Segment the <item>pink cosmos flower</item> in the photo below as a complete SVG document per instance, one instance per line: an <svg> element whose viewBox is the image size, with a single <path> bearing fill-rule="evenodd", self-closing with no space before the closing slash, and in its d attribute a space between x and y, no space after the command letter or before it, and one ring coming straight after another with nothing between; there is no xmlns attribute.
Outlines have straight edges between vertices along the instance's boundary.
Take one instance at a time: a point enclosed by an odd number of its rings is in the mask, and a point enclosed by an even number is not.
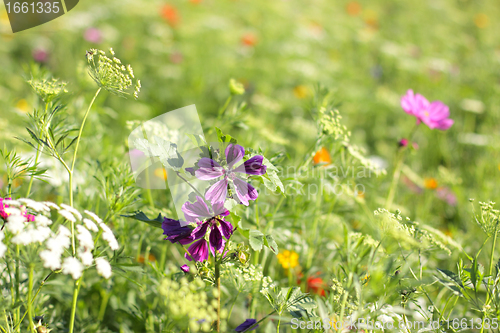
<svg viewBox="0 0 500 333"><path fill-rule="evenodd" d="M446 130L451 127L454 122L452 119L449 119L449 107L440 101L429 102L426 98L419 94L414 94L413 90L408 90L405 96L401 97L401 106L405 112L414 116L417 118L417 123L422 122L432 129Z"/></svg>

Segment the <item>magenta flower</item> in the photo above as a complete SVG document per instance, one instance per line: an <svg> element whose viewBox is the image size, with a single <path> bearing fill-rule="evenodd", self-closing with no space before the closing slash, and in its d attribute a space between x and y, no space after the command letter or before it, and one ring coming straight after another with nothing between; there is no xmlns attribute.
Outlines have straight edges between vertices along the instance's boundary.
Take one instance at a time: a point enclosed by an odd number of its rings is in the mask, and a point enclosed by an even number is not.
<svg viewBox="0 0 500 333"><path fill-rule="evenodd" d="M191 268L187 265L185 264L181 266L180 269L185 273L189 273L190 269Z"/></svg>
<svg viewBox="0 0 500 333"><path fill-rule="evenodd" d="M41 63L47 62L48 60L49 54L45 49L41 48L37 48L33 50L32 55L35 61Z"/></svg>
<svg viewBox="0 0 500 333"><path fill-rule="evenodd" d="M241 203L247 206L249 205L249 200L255 200L258 196L257 190L250 184L238 177L237 173L252 175L265 175L267 168L263 163L263 156L254 156L238 166L234 165L241 161L245 155L245 151L243 147L239 145L230 144L225 148L226 164L225 168L215 161L209 158L203 158L198 161L198 169L194 172L197 178L203 180L212 180L220 177L224 177L209 188L206 194L206 198L213 202L224 202L226 198L228 185L230 185L236 194Z"/></svg>
<svg viewBox="0 0 500 333"><path fill-rule="evenodd" d="M452 206L456 206L458 201L457 198L452 190L446 187L441 187L437 189L436 194L438 198L444 201L449 205Z"/></svg>
<svg viewBox="0 0 500 333"><path fill-rule="evenodd" d="M446 130L451 127L454 122L452 119L449 119L449 107L440 101L429 102L426 98L419 94L414 94L413 90L408 90L406 95L401 98L401 106L405 112L414 116L417 118L417 123L422 122L432 129Z"/></svg>
<svg viewBox="0 0 500 333"><path fill-rule="evenodd" d="M9 208L9 205L7 204L9 200L13 200L10 198L0 198L0 217L4 219L6 221L8 217L10 214L4 209ZM28 222L32 222L35 220L35 216L27 213L25 206L21 206L21 214L26 218Z"/></svg>
<svg viewBox="0 0 500 333"><path fill-rule="evenodd" d="M92 28L88 28L84 33L84 39L89 42L97 44L101 43L102 39L102 35L100 30L96 28L90 27Z"/></svg>

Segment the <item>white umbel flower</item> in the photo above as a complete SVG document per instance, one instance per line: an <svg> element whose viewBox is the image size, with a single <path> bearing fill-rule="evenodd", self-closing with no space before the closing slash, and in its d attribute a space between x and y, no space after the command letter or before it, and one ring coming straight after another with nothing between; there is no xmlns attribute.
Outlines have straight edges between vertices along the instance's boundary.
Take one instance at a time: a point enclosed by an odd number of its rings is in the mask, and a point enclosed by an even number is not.
<svg viewBox="0 0 500 333"><path fill-rule="evenodd" d="M9 215L7 219L6 228L7 230L16 235L20 233L20 232L24 230L26 219L27 218L21 215Z"/></svg>
<svg viewBox="0 0 500 333"><path fill-rule="evenodd" d="M84 268L81 262L77 259L73 257L67 257L66 259L65 257L62 267L62 273L64 274L71 275L74 280L76 280L80 278L82 274Z"/></svg>
<svg viewBox="0 0 500 333"><path fill-rule="evenodd" d="M83 222L87 228L88 229L91 231L96 232L98 232L98 228L96 224L92 221L89 219L85 218L84 217Z"/></svg>
<svg viewBox="0 0 500 333"><path fill-rule="evenodd" d="M103 222L101 218L100 218L94 213L90 211L86 210L84 212L89 216L97 223L101 223Z"/></svg>
<svg viewBox="0 0 500 333"><path fill-rule="evenodd" d="M52 224L52 222L50 219L43 215L37 215L34 220L37 226L46 227Z"/></svg>
<svg viewBox="0 0 500 333"><path fill-rule="evenodd" d="M103 232L102 236L104 240L108 242L108 244L112 250L117 250L119 249L119 245L112 231L108 226L103 223L101 223L98 225L102 228Z"/></svg>
<svg viewBox="0 0 500 333"><path fill-rule="evenodd" d="M17 200L22 203L28 207L38 212L50 212L50 208L42 202L38 202L31 199L25 198Z"/></svg>
<svg viewBox="0 0 500 333"><path fill-rule="evenodd" d="M111 265L109 263L106 259L102 258L97 258L96 260L95 258L96 266L96 267L98 274L107 279L108 279L111 277L112 273Z"/></svg>
<svg viewBox="0 0 500 333"><path fill-rule="evenodd" d="M40 258L41 258L43 262L43 266L48 269L55 270L59 269L61 266L61 253L59 252L52 251L48 250L44 250L40 252Z"/></svg>
<svg viewBox="0 0 500 333"><path fill-rule="evenodd" d="M91 233L82 225L77 225L76 227L78 232L77 237L78 240L80 245L81 246L90 250L94 249L94 241L93 241Z"/></svg>
<svg viewBox="0 0 500 333"><path fill-rule="evenodd" d="M70 206L63 203L59 206L66 210L72 213L78 220L82 220L82 216L80 212L74 208Z"/></svg>
<svg viewBox="0 0 500 333"><path fill-rule="evenodd" d="M78 255L81 260L83 265L87 267L91 266L93 262L93 257L92 253L88 250L84 250L80 249Z"/></svg>
<svg viewBox="0 0 500 333"><path fill-rule="evenodd" d="M72 222L76 222L76 218L75 217L70 211L63 209L62 209L58 211L60 215L64 217L66 219Z"/></svg>

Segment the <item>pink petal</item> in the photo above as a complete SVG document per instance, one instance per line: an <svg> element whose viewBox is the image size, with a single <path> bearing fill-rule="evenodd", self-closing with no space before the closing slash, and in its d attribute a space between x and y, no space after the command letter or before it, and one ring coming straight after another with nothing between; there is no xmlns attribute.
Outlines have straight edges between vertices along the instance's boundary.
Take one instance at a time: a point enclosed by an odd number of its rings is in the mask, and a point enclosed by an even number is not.
<svg viewBox="0 0 500 333"><path fill-rule="evenodd" d="M212 202L224 202L226 198L227 194L227 188L228 182L227 178L224 178L216 183L210 187L206 194L206 198Z"/></svg>

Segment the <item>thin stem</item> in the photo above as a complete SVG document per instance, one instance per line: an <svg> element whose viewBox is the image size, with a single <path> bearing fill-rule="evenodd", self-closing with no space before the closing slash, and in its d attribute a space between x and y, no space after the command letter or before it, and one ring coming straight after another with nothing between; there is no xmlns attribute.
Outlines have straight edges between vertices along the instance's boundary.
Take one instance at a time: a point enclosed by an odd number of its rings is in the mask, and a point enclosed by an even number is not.
<svg viewBox="0 0 500 333"><path fill-rule="evenodd" d="M232 312L235 304L241 292L239 289L238 292L234 299L234 301L232 303L228 316L227 320L229 321L231 317Z"/></svg>
<svg viewBox="0 0 500 333"><path fill-rule="evenodd" d="M491 251L490 255L489 274L487 274L491 277L493 271L494 259L494 253L496 245L497 233L497 226L495 226ZM482 321L483 325L481 327L480 333L484 332L484 322L486 318L486 312L484 312L483 315ZM488 305L490 301L490 293L487 293L486 298L485 305ZM489 281L488 284L489 286Z"/></svg>
<svg viewBox="0 0 500 333"><path fill-rule="evenodd" d="M19 302L20 296L20 289L19 285L20 279L20 265L19 261L20 253L20 248L18 244L16 244L16 258L15 262L16 262L15 270L16 284L15 282L16 299L16 303ZM19 320L20 314L20 307L17 307L16 312L16 319ZM20 332L20 325L17 330Z"/></svg>
<svg viewBox="0 0 500 333"><path fill-rule="evenodd" d="M34 269L34 265L30 263L29 275L28 296L27 303L28 303L27 307L28 317L28 321L30 332L34 333L35 332L33 323L32 321L34 317L33 312L32 302L31 302L33 290L33 283Z"/></svg>
<svg viewBox="0 0 500 333"><path fill-rule="evenodd" d="M391 184L386 201L385 207L388 211L392 205L393 201L397 188L405 155L407 148L403 146L399 149L396 160L396 166L394 170L393 177ZM414 127L410 133L409 138L409 145L412 144L411 141L418 127L418 122Z"/></svg>
<svg viewBox="0 0 500 333"><path fill-rule="evenodd" d="M74 329L75 317L76 313L76 309L79 291L81 286L81 284L83 277L83 272L82 275L79 279L75 281L74 286L72 302L71 314L69 328L69 333L73 333Z"/></svg>
<svg viewBox="0 0 500 333"><path fill-rule="evenodd" d="M30 179L26 195L26 199L27 197L28 199L31 192L33 182L34 178L34 177L33 173L30 177ZM34 164L36 166L39 160L40 152L40 144L37 145L37 150L35 159Z"/></svg>
<svg viewBox="0 0 500 333"><path fill-rule="evenodd" d="M190 186L201 198L205 198L205 196L198 190L186 179L178 172L176 172L177 176L180 178Z"/></svg>
<svg viewBox="0 0 500 333"><path fill-rule="evenodd" d="M215 276L215 280L217 287L218 294L217 297L217 332L220 333L221 309L221 293L220 272L220 264L222 260L223 256L222 254L220 260L221 261L217 260L217 251L214 251L215 256L214 260L215 270L214 274Z"/></svg>
<svg viewBox="0 0 500 333"><path fill-rule="evenodd" d="M73 158L71 166L71 172L69 176L69 180L70 192L69 190L70 198L70 206L73 206L73 189L72 185L73 181L73 173L76 161L79 145L81 139L84 126L85 126L86 120L90 111L90 110L102 88L98 88L85 114L81 125L79 131L76 141L75 145L75 149L73 154Z"/></svg>
<svg viewBox="0 0 500 333"><path fill-rule="evenodd" d="M48 280L53 273L52 271L44 278L46 279L42 280L40 285L35 294L31 300L31 304L33 304L38 295L46 281ZM28 314L28 311L26 311L23 316L15 327L15 328L19 327L22 322L27 314Z"/></svg>

